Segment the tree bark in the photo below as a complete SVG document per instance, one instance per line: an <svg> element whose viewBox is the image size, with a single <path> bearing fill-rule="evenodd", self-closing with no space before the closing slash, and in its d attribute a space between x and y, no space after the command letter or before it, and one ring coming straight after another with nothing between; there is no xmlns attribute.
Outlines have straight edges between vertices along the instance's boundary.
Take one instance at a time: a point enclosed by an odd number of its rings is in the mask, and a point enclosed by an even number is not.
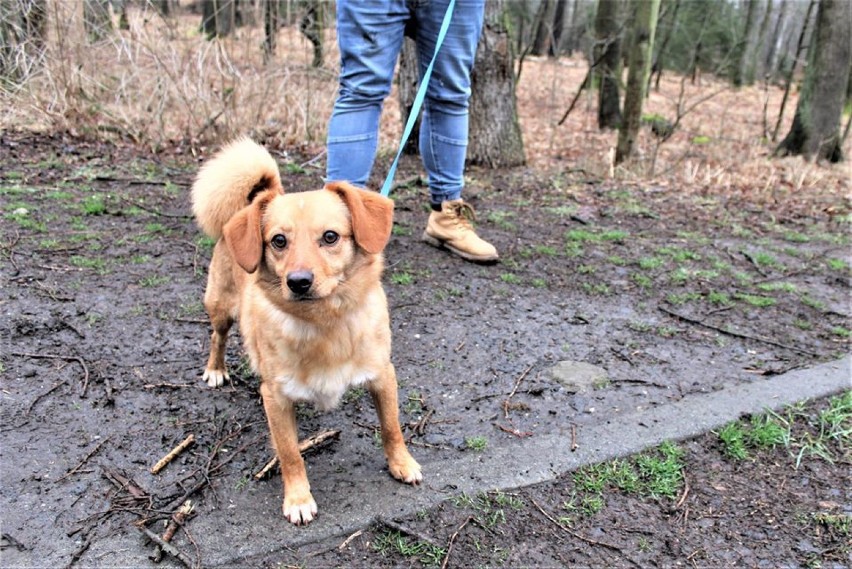
<svg viewBox="0 0 852 569"><path fill-rule="evenodd" d="M419 83L419 69L416 44L411 38L405 37L399 60L399 69L397 77L398 92L402 125L404 127L410 116ZM419 151L419 143L420 117L418 116L402 153L409 155L417 155Z"/></svg>
<svg viewBox="0 0 852 569"><path fill-rule="evenodd" d="M324 17L324 11L323 0L310 0L307 4L305 11L300 21L299 29L302 34L309 39L313 46L313 56L312 67L322 67L324 59L324 43L323 39Z"/></svg>
<svg viewBox="0 0 852 569"><path fill-rule="evenodd" d="M731 73L731 80L735 88L753 83L753 77L749 77L748 64L751 52L751 39L757 18L757 0L746 0L747 4L746 19L741 37L737 43L736 52Z"/></svg>
<svg viewBox="0 0 852 569"><path fill-rule="evenodd" d="M630 62L625 96L623 120L619 132L615 158L615 164L619 164L632 156L641 121L642 110L651 63L657 18L661 0L635 0L636 11L633 23L632 36L630 44Z"/></svg>
<svg viewBox="0 0 852 569"><path fill-rule="evenodd" d="M548 53L550 57L558 57L562 51L562 47L566 26L569 24L568 19L569 10L568 5L568 0L557 0L553 23L552 41Z"/></svg>
<svg viewBox="0 0 852 569"><path fill-rule="evenodd" d="M467 159L469 163L495 167L511 167L525 164L523 141L518 120L511 39L503 21L504 0L489 0L485 6L485 20L482 35L479 42L472 74L472 94L470 108L470 129Z"/></svg>
<svg viewBox="0 0 852 569"><path fill-rule="evenodd" d="M772 141L776 142L788 100L796 67L800 60L802 52L805 47L805 39L807 32L813 9L817 4L817 0L810 0L800 32L794 58L786 73L785 82L785 88L781 103L777 120L772 136Z"/></svg>
<svg viewBox="0 0 852 569"><path fill-rule="evenodd" d="M600 61L597 67L598 85L598 125L600 129L613 128L618 128L622 120L620 108L620 92L619 85L621 78L621 32L619 24L619 14L620 0L599 0L595 24L596 45L594 52L594 61Z"/></svg>
<svg viewBox="0 0 852 569"><path fill-rule="evenodd" d="M262 7L263 11L264 31L264 40L263 47L264 61L267 62L274 56L277 50L277 43L278 35L281 25L281 3L277 0L265 0Z"/></svg>
<svg viewBox="0 0 852 569"><path fill-rule="evenodd" d="M202 21L201 28L207 39L212 39L216 37L225 37L229 35L236 26L236 0L202 0Z"/></svg>
<svg viewBox="0 0 852 569"><path fill-rule="evenodd" d="M840 126L852 62L852 47L849 40L852 35L852 13L846 0L822 0L818 8L816 28L812 37L809 61L791 129L776 151L781 155L794 154L837 162L843 159L840 143Z"/></svg>
<svg viewBox="0 0 852 569"><path fill-rule="evenodd" d="M541 0L538 17L536 19L536 30L535 35L530 52L533 55L544 55L549 51L552 41L552 29L556 7L556 0Z"/></svg>
<svg viewBox="0 0 852 569"><path fill-rule="evenodd" d="M676 28L678 14L681 4L681 0L674 0L674 4L671 17L664 36L656 53L657 54L652 65L652 75L655 75L655 90L659 92L661 77L665 62L664 60L669 43L674 34L675 26Z"/></svg>
<svg viewBox="0 0 852 569"><path fill-rule="evenodd" d="M779 51L781 39L784 34L784 29L786 25L787 8L789 4L789 0L781 0L779 12L773 31L768 47L764 67L766 73L774 75L776 70L777 55Z"/></svg>

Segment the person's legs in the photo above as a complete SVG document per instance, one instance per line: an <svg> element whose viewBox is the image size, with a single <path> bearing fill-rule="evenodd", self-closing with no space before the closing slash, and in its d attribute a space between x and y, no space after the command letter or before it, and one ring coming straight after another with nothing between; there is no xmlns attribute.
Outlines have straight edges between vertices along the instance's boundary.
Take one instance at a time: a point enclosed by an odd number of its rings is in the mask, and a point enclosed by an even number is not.
<svg viewBox="0 0 852 569"><path fill-rule="evenodd" d="M328 127L326 181L344 180L363 186L367 183L377 150L379 120L384 100L390 92L396 60L402 45L405 26L410 14L405 0L337 0L337 30L341 61L339 92Z"/></svg>
<svg viewBox="0 0 852 569"><path fill-rule="evenodd" d="M439 207L442 202L461 199L468 134L468 102L471 94L470 75L483 22L484 0L457 0L450 26L436 60L426 96L421 124L419 146L424 166L427 172L432 204ZM433 0L416 8L417 25L417 42L421 77L432 58L441 25L449 0Z"/></svg>
<svg viewBox="0 0 852 569"><path fill-rule="evenodd" d="M422 239L434 246L448 249L464 259L477 262L495 262L498 258L497 248L477 236L471 224L473 209L461 200L469 125L468 104L471 92L470 76L483 23L485 0L457 0L449 29L436 59L426 96L420 130L420 150L424 166L427 172L432 209ZM443 17L449 0L432 0L416 8L418 53L421 77L424 73L432 57Z"/></svg>

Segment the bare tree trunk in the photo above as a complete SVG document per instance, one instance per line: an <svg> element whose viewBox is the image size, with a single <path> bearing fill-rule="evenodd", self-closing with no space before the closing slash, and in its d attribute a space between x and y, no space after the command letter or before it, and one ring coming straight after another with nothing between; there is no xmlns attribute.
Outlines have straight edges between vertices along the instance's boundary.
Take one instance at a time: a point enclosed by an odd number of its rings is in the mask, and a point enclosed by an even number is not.
<svg viewBox="0 0 852 569"><path fill-rule="evenodd" d="M202 21L201 28L207 39L212 39L216 37L226 37L233 31L236 26L236 0L202 0Z"/></svg>
<svg viewBox="0 0 852 569"><path fill-rule="evenodd" d="M852 13L846 0L822 0L818 9L816 27L812 39L808 65L792 126L788 134L776 150L780 155L797 154L837 162L843 159L840 144L840 124L852 63L852 47L849 40L852 35Z"/></svg>
<svg viewBox="0 0 852 569"><path fill-rule="evenodd" d="M419 69L416 44L411 38L405 37L399 60L399 69L397 77L402 126L406 124L411 113L419 83ZM413 155L419 154L419 144L420 118L419 115L403 150L404 154Z"/></svg>
<svg viewBox="0 0 852 569"><path fill-rule="evenodd" d="M496 167L506 167L524 165L525 159L521 130L518 122L511 40L503 21L504 0L488 0L485 5L485 18L483 32L479 42L472 74L472 93L470 109L470 132L467 158L470 163Z"/></svg>
<svg viewBox="0 0 852 569"><path fill-rule="evenodd" d="M569 8L568 7L568 0L557 0L553 23L552 41L548 53L550 57L558 57L562 51L563 38L568 21Z"/></svg>
<svg viewBox="0 0 852 569"><path fill-rule="evenodd" d="M641 121L642 110L652 57L655 31L660 4L660 0L635 0L636 11L633 23L632 36L630 44L630 62L625 96L623 120L620 128L614 164L619 164L632 156Z"/></svg>
<svg viewBox="0 0 852 569"><path fill-rule="evenodd" d="M324 59L324 42L323 38L324 18L324 4L323 0L310 0L306 6L306 10L300 21L299 29L302 34L309 39L313 46L313 56L312 67L322 67Z"/></svg>
<svg viewBox="0 0 852 569"><path fill-rule="evenodd" d="M93 42L99 41L105 38L112 33L113 29L108 0L84 0L83 7L83 18L84 26L88 39Z"/></svg>
<svg viewBox="0 0 852 569"><path fill-rule="evenodd" d="M620 92L619 85L621 78L621 30L619 24L619 16L620 0L599 0L595 23L596 44L595 48L594 61L599 61L597 73L599 79L598 104L598 125L600 129L613 128L618 128L622 120L620 108Z"/></svg>
<svg viewBox="0 0 852 569"><path fill-rule="evenodd" d="M808 25L811 18L812 11L817 4L817 0L810 0L799 36L794 59L786 74L785 83L785 90L782 99L777 120L772 136L772 142L776 141L784 115L791 88L795 70L805 46L805 38L807 34Z"/></svg>
<svg viewBox="0 0 852 569"><path fill-rule="evenodd" d="M275 55L277 48L278 33L281 27L281 4L279 0L265 0L262 5L264 26L264 40L263 47L264 61L267 62Z"/></svg>
<svg viewBox="0 0 852 569"><path fill-rule="evenodd" d="M754 79L749 77L748 67L748 63L751 52L751 39L757 18L757 0L745 0L747 4L746 18L742 34L738 41L736 54L731 71L731 81L735 87L751 84Z"/></svg>
<svg viewBox="0 0 852 569"><path fill-rule="evenodd" d="M552 41L552 29L556 4L556 0L541 0L538 17L536 19L536 30L535 35L530 52L533 55L544 55L549 51Z"/></svg>
<svg viewBox="0 0 852 569"><path fill-rule="evenodd" d="M786 20L787 8L789 4L789 0L781 0L779 12L769 44L764 67L767 73L775 75L777 57L780 47L781 38L783 37L786 24Z"/></svg>
<svg viewBox="0 0 852 569"><path fill-rule="evenodd" d="M571 18L570 32L568 42L567 50L570 56L579 46L579 39L581 35L580 29L583 24L583 20L585 9L585 0L574 0L573 8Z"/></svg>
<svg viewBox="0 0 852 569"><path fill-rule="evenodd" d="M659 49L656 50L656 56L652 65L652 75L655 75L655 90L659 91L662 72L664 67L666 51L673 35L674 30L677 24L677 17L681 4L681 0L674 0L674 4L671 17L668 24L665 29L665 35L660 43Z"/></svg>
<svg viewBox="0 0 852 569"><path fill-rule="evenodd" d="M751 77L765 77L767 71L763 64L765 59L766 41L772 17L773 9L772 0L766 0L766 8L763 15L754 52L754 56L749 60L748 64L751 71Z"/></svg>

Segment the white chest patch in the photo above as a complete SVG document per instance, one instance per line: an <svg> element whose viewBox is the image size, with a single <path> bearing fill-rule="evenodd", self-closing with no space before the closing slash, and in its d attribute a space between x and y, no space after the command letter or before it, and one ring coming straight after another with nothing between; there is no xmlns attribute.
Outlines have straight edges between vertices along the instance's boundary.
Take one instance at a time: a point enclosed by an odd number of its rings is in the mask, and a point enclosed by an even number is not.
<svg viewBox="0 0 852 569"><path fill-rule="evenodd" d="M289 375L277 376L275 380L282 394L293 401L313 403L317 408L324 411L332 409L338 405L343 395L349 388L358 386L375 379L376 374L365 370L357 369L349 365L345 365L338 368L319 373L315 373L304 382Z"/></svg>

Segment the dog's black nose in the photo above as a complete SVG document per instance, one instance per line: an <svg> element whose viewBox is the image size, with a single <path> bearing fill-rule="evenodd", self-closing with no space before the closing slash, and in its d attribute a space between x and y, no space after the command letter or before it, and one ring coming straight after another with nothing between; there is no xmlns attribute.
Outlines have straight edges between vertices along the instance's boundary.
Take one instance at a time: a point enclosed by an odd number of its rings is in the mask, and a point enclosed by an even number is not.
<svg viewBox="0 0 852 569"><path fill-rule="evenodd" d="M312 272L307 270L299 270L287 274L286 282L289 289L294 293L300 295L306 294L312 286L314 277Z"/></svg>

